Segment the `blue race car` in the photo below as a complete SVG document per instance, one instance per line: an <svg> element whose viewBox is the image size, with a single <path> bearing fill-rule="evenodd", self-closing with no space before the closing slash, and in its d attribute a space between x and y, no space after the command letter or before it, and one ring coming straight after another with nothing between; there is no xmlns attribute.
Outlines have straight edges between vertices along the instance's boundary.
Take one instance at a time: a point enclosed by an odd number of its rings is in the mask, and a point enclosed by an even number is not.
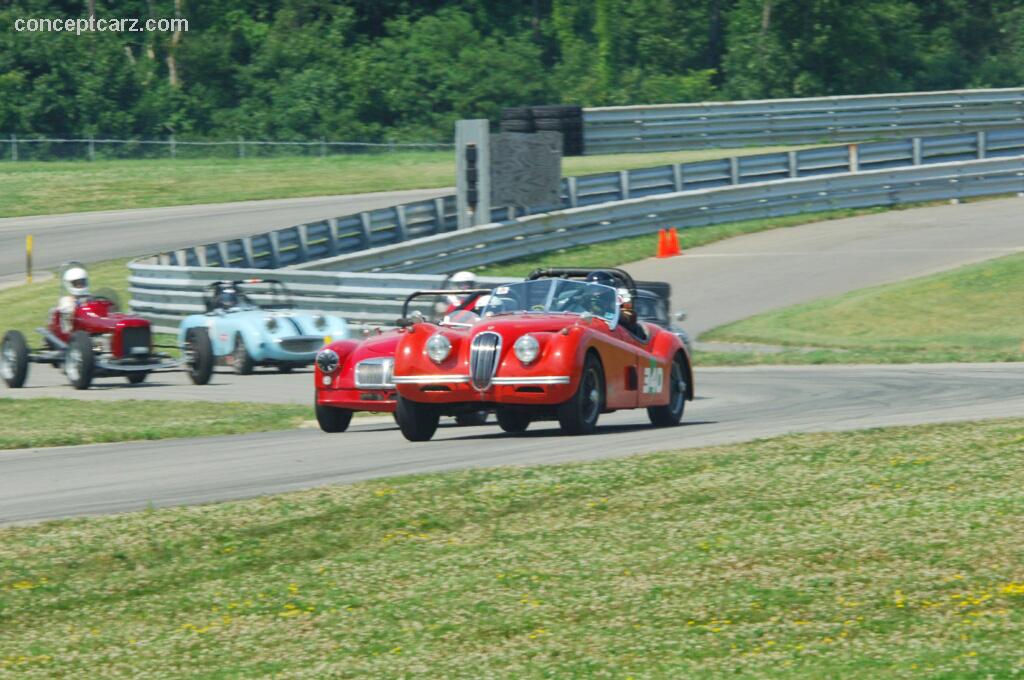
<svg viewBox="0 0 1024 680"><path fill-rule="evenodd" d="M272 279L250 279L234 281L217 281L208 286L204 294L205 314L190 315L183 320L178 331L178 341L194 384L207 384L215 365L230 365L239 375L251 374L256 366L272 366L283 372L312 364L318 351L324 344L349 337L348 325L342 318L316 313L296 311L287 288L282 282ZM252 297L266 300L258 305Z"/></svg>

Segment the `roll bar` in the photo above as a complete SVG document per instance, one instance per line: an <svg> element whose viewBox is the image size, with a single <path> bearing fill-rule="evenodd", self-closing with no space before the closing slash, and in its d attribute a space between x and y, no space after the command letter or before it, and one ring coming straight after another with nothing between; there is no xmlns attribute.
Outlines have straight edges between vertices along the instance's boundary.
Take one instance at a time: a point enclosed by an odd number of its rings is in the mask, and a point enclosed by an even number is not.
<svg viewBox="0 0 1024 680"><path fill-rule="evenodd" d="M539 268L530 273L526 280L534 280L544 278L564 278L568 279L585 278L591 274L600 272L605 273L621 282L633 299L637 296L637 286L630 273L618 268L600 268L596 269L574 268Z"/></svg>

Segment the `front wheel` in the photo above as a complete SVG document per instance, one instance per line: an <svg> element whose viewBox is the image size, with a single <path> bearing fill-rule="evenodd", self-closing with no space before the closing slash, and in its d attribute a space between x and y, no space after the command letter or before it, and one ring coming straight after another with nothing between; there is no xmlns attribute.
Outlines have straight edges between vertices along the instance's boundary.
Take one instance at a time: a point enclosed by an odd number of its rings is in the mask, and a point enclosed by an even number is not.
<svg viewBox="0 0 1024 680"><path fill-rule="evenodd" d="M210 381L213 371L214 363L213 350L207 329L198 327L187 330L184 351L189 377L195 385L205 385Z"/></svg>
<svg viewBox="0 0 1024 680"><path fill-rule="evenodd" d="M346 431L350 423L353 416L353 411L346 409L323 405L317 403L315 406L316 417L321 430L328 433L337 433Z"/></svg>
<svg viewBox="0 0 1024 680"><path fill-rule="evenodd" d="M83 331L76 331L71 336L66 350L64 362L64 372L69 381L74 388L80 390L85 390L89 388L93 379L95 371L95 356L90 335Z"/></svg>
<svg viewBox="0 0 1024 680"><path fill-rule="evenodd" d="M455 416L456 423L460 426L480 426L485 424L489 413L485 410L472 412L462 413Z"/></svg>
<svg viewBox="0 0 1024 680"><path fill-rule="evenodd" d="M682 357L677 356L673 362L670 374L669 391L669 399L667 404L663 406L648 407L647 411L650 420L653 425L660 427L677 426L680 422L684 412L687 392L686 375Z"/></svg>
<svg viewBox="0 0 1024 680"><path fill-rule="evenodd" d="M21 388L27 379L29 360L29 354L27 344L22 333L15 330L5 333L0 349L0 375L9 388Z"/></svg>
<svg viewBox="0 0 1024 680"><path fill-rule="evenodd" d="M235 335L235 342L234 349L232 353L234 369L239 375L249 375L253 373L254 367L254 363L247 350L241 334L240 333Z"/></svg>
<svg viewBox="0 0 1024 680"><path fill-rule="evenodd" d="M577 391L571 398L558 406L558 419L563 433L570 435L592 434L595 430L597 422L605 403L605 384L601 363L593 354L589 354L585 360Z"/></svg>
<svg viewBox="0 0 1024 680"><path fill-rule="evenodd" d="M397 399L397 405L395 413L395 418L403 435L408 441L429 441L436 431L439 423L440 415L432 405L420 403L408 400L399 395Z"/></svg>

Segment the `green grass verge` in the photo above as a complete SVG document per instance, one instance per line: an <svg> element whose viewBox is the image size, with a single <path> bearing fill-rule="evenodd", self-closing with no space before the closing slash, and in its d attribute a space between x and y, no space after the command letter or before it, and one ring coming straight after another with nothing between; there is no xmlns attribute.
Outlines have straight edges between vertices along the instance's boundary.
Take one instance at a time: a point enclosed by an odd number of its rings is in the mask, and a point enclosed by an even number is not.
<svg viewBox="0 0 1024 680"><path fill-rule="evenodd" d="M304 406L257 404L230 402L225 403L141 400L87 401L75 399L42 398L14 399L0 399L0 422L5 423L0 435L0 449L10 449L127 441L207 436L291 429L312 418L312 410ZM0 606L0 621L3 617L3 610Z"/></svg>
<svg viewBox="0 0 1024 680"><path fill-rule="evenodd" d="M523 277L538 267L556 267L593 268L616 266L652 257L656 255L658 235L654 233L607 242L566 248L496 264L477 267L475 271L483 275L496 276ZM833 210L683 229L678 232L680 247L685 250L728 238L778 228L797 226L810 223L884 212L895 208L882 206L873 208Z"/></svg>
<svg viewBox="0 0 1024 680"><path fill-rule="evenodd" d="M887 677L1009 677L1024 670L1024 600L1024 419L980 423L792 436L737 445L563 466L468 471L337 486L234 503L77 520L0 530L0 670L19 678L68 677L619 677L872 678Z"/></svg>
<svg viewBox="0 0 1024 680"><path fill-rule="evenodd" d="M854 291L846 294L751 317L707 332L700 339L707 340L821 348L811 352L789 351L779 354L723 353L706 354L701 357L705 362L730 363L811 363L1024 361L1024 254L1017 254L911 280Z"/></svg>
<svg viewBox="0 0 1024 680"><path fill-rule="evenodd" d="M451 186L454 182L454 151L436 152L404 152L312 158L307 157L185 160L118 160L89 162L46 162L0 163L0 217L138 208L248 200L344 194ZM722 149L567 158L563 161L563 174L574 175L769 152L799 147L759 147L747 149Z"/></svg>

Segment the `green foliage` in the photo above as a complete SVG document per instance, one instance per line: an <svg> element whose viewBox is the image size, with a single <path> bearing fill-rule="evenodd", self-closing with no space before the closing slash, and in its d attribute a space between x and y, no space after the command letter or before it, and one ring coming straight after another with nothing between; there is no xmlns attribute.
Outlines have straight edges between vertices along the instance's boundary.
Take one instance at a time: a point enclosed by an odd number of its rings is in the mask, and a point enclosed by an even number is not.
<svg viewBox="0 0 1024 680"><path fill-rule="evenodd" d="M16 18L83 17L88 3L59 0L8 0L0 12L0 133L25 135L214 138L413 140L447 140L456 118L486 117L496 121L501 107L563 102L599 105L862 93L900 90L1016 86L1024 76L1024 9L1017 0L710 0L537 0L515 4L465 0L125 0L97 2L98 17L170 18L178 12L190 22L186 33L33 33L13 31Z"/></svg>

